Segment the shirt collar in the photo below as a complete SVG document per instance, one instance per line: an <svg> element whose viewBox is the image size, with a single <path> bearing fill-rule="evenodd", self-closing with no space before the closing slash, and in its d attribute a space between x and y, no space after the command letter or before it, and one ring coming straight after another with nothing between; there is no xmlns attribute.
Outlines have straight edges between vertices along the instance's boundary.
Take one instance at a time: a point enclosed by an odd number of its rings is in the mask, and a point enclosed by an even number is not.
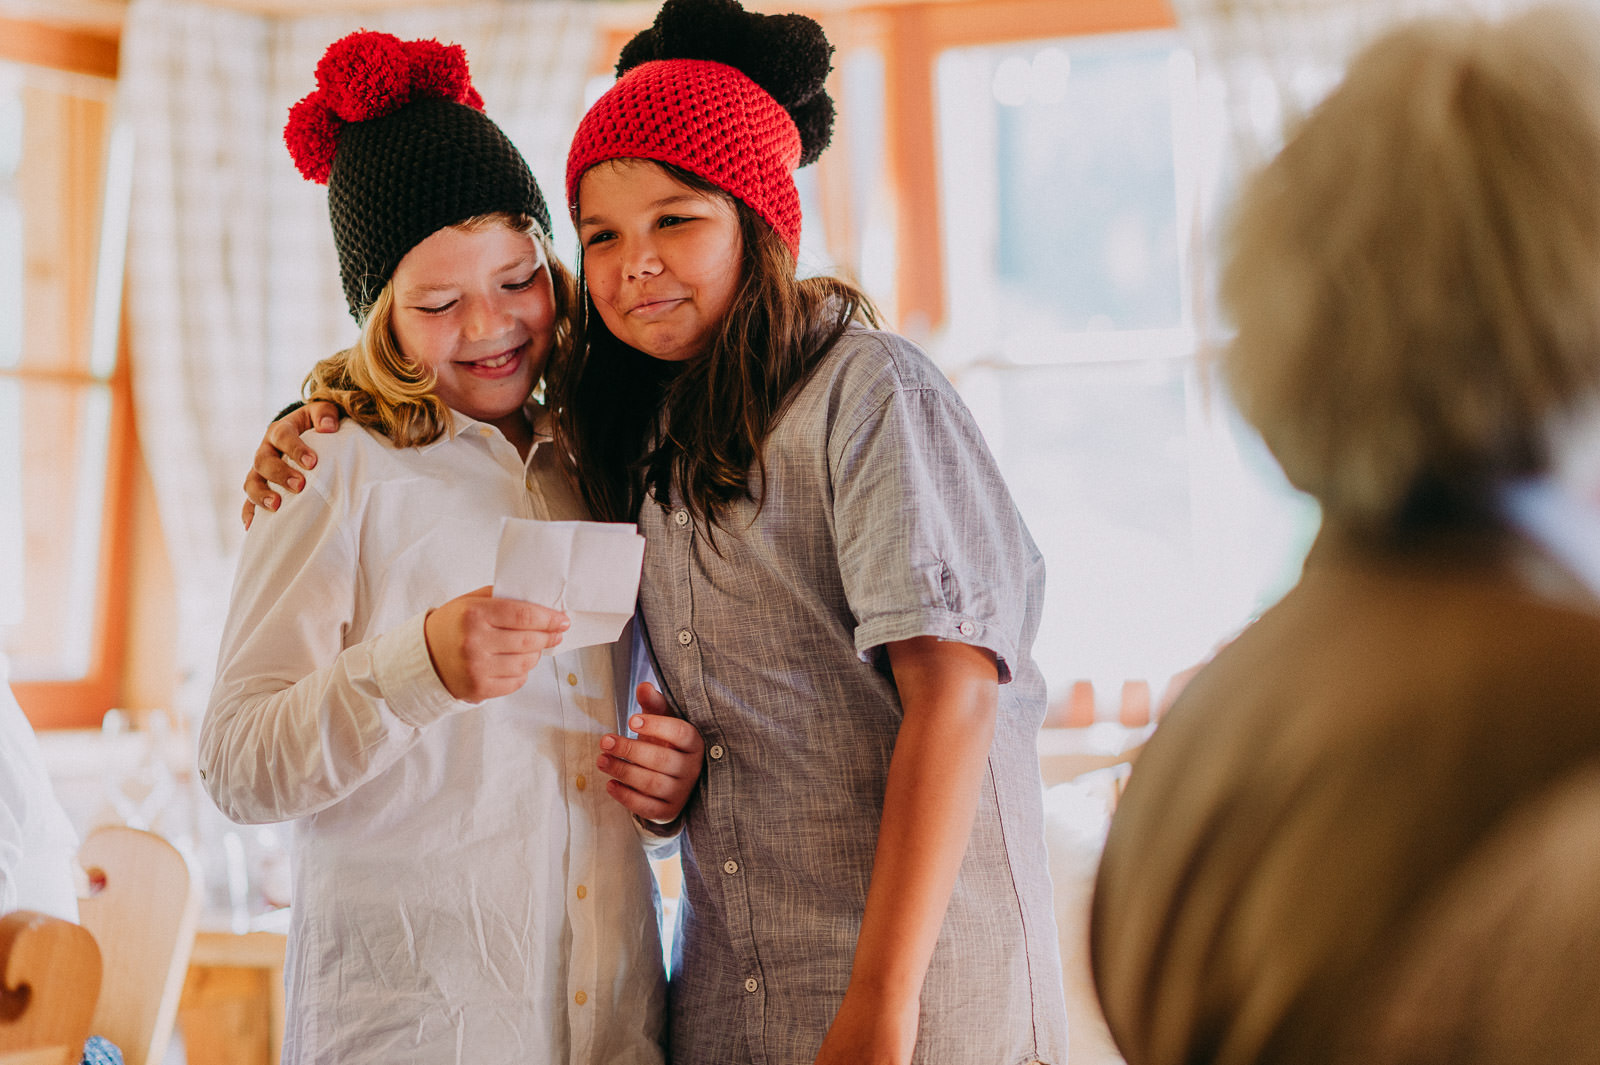
<svg viewBox="0 0 1600 1065"><path fill-rule="evenodd" d="M452 408L445 407L450 419L443 434L431 443L419 446L418 451L425 453L446 445L463 435L476 434L480 428L486 427L498 434L499 430L493 426L470 417ZM553 441L553 416L542 403L530 396L523 408L533 427L533 445L529 457L541 446Z"/></svg>

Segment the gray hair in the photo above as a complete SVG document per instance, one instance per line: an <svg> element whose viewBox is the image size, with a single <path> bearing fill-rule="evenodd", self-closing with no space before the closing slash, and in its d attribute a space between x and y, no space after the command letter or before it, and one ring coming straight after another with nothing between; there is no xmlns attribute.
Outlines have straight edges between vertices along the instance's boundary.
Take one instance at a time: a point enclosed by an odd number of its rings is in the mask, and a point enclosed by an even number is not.
<svg viewBox="0 0 1600 1065"><path fill-rule="evenodd" d="M1292 134L1282 152L1247 183L1227 231L1220 299L1237 332L1222 355L1222 371L1241 412L1254 424L1293 484L1317 498L1327 515L1376 530L1394 530L1421 491L1472 505L1506 478L1545 471L1557 423L1600 395L1600 20L1576 9L1542 7L1498 23L1467 17L1429 18L1394 30L1358 55L1343 82Z"/></svg>

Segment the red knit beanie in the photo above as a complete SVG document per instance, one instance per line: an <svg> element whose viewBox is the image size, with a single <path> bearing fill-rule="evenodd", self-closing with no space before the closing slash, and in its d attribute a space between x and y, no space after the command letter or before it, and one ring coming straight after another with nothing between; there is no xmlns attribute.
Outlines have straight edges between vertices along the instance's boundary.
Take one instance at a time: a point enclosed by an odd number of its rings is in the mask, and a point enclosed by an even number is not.
<svg viewBox="0 0 1600 1065"><path fill-rule="evenodd" d="M583 173L598 162L621 158L643 158L671 164L700 176L747 204L779 234L793 255L798 255L802 219L793 170L816 159L831 136L834 105L822 87L831 64L832 48L814 20L796 15L767 15L745 12L736 0L666 0L653 26L630 41L618 61L619 80L592 106L579 125L567 160L566 183L569 209L576 212L578 187Z"/></svg>
<svg viewBox="0 0 1600 1065"><path fill-rule="evenodd" d="M597 101L581 121L569 154L566 179L569 204L575 204L581 174L598 162L630 156L673 164L708 180L747 204L772 227L797 256L802 222L798 193L792 175L801 155L800 137L795 123L775 99L741 71L722 63L688 59L653 60L631 70Z"/></svg>

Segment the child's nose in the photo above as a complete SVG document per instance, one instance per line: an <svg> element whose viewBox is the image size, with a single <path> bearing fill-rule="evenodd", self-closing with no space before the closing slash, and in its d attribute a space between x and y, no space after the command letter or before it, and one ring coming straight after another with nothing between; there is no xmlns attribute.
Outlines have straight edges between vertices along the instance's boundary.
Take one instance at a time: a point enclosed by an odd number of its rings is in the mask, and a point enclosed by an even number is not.
<svg viewBox="0 0 1600 1065"><path fill-rule="evenodd" d="M466 327L468 339L474 340L489 339L509 331L512 317L508 309L496 301L482 301L474 304L472 311L467 320Z"/></svg>
<svg viewBox="0 0 1600 1065"><path fill-rule="evenodd" d="M653 243L649 241L636 241L629 246L624 265L627 276L631 279L638 279L652 276L660 272L661 264Z"/></svg>

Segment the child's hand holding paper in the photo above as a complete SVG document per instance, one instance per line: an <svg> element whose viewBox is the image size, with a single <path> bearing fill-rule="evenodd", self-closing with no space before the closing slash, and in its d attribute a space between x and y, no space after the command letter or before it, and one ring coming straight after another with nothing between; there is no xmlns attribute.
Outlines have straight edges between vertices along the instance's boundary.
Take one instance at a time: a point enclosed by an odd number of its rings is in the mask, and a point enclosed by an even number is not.
<svg viewBox="0 0 1600 1065"><path fill-rule="evenodd" d="M645 541L631 524L574 521L558 522L506 518L503 522L495 567L494 596L520 599L563 611L572 622L558 649L563 652L616 640L635 607Z"/></svg>

